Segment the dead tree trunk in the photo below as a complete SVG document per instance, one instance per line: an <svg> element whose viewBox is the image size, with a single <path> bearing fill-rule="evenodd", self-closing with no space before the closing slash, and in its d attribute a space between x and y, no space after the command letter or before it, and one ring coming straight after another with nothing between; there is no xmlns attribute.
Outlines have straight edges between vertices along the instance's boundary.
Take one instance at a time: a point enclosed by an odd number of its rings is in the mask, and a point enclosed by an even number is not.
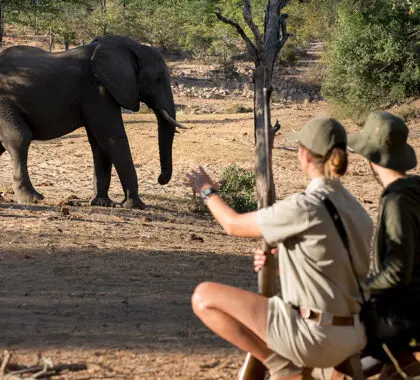
<svg viewBox="0 0 420 380"><path fill-rule="evenodd" d="M123 25L123 29L125 35L127 32L127 0L123 0L122 3L122 9Z"/></svg>
<svg viewBox="0 0 420 380"><path fill-rule="evenodd" d="M288 38L286 23L287 14L281 14L282 10L290 0L268 0L266 9L263 36L260 32L252 17L250 0L243 0L243 12L244 20L252 32L254 42L249 38L239 24L222 16L220 12L215 13L217 17L222 21L234 27L243 39L255 64L254 79L254 130L256 149L256 184L258 207L267 207L275 202L275 191L271 167L272 157L273 133L269 133L269 148L266 150L265 133L265 116L269 122L269 130L272 131L270 113L270 102L272 90L272 78L274 66L279 52L286 42ZM263 241L263 249L267 256L267 264L259 273L258 284L260 293L268 297L276 294L276 264L274 258L270 253L270 248L267 243ZM263 379L265 374L265 367L258 361L248 354L245 364L245 369L242 380ZM266 89L268 106L264 108L264 88Z"/></svg>
<svg viewBox="0 0 420 380"><path fill-rule="evenodd" d="M3 46L4 27L4 15L5 7L4 0L0 0L0 48L4 47Z"/></svg>

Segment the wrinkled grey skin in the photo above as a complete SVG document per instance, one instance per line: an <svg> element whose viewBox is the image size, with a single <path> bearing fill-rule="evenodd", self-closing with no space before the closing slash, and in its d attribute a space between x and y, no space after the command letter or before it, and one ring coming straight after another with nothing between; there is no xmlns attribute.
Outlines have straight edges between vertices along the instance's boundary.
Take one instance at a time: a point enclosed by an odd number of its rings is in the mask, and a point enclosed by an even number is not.
<svg viewBox="0 0 420 380"><path fill-rule="evenodd" d="M143 102L156 113L157 121L161 172L157 182L164 185L170 181L172 173L172 147L175 130L175 109L167 66L158 50L142 45L126 37L116 36L106 36L96 39L92 43L64 52L51 54L35 47L19 46L6 49L0 55L0 155L7 150L12 157L14 168L13 176L15 193L19 202L27 203L43 199L42 195L35 190L29 178L27 167L28 149L32 140L48 140L62 136L84 126L92 149L94 162L94 197L91 201L91 205L108 206L114 205L108 196L112 164L116 167L125 195L122 206L128 208L145 208L144 203L139 199L137 177L121 115L121 107L134 111L139 111L139 102ZM170 117L166 118L163 109Z"/></svg>

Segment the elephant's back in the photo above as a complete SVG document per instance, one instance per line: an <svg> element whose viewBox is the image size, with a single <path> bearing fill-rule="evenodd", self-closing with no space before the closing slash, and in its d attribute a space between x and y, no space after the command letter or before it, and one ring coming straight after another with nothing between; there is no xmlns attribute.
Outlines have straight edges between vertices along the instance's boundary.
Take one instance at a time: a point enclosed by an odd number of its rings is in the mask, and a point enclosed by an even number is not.
<svg viewBox="0 0 420 380"><path fill-rule="evenodd" d="M14 55L21 55L26 53L39 54L48 54L46 51L41 48L32 46L22 45L17 45L5 49L1 52L0 57Z"/></svg>
<svg viewBox="0 0 420 380"><path fill-rule="evenodd" d="M29 63L33 56L45 57L49 54L44 50L40 48L29 46L20 45L16 46L10 47L2 51L0 55L0 69L6 70L15 68Z"/></svg>
<svg viewBox="0 0 420 380"><path fill-rule="evenodd" d="M85 54L75 54L78 52L55 54L51 54L40 49L28 47L14 47L0 55L0 102L2 106L12 105L24 118L27 123L31 128L35 139L43 140L61 136L81 126L81 99L84 92L83 88L88 70L89 62Z"/></svg>

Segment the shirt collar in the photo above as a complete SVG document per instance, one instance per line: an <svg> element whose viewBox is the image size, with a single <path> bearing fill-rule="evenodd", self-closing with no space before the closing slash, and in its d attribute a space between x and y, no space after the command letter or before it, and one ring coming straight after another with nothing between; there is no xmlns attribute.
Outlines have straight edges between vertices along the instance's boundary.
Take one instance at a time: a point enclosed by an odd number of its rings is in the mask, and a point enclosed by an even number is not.
<svg viewBox="0 0 420 380"><path fill-rule="evenodd" d="M305 193L310 193L318 189L319 188L323 187L327 184L331 184L336 182L338 180L332 179L330 179L323 176L319 176L321 177L314 178L307 186L305 190Z"/></svg>

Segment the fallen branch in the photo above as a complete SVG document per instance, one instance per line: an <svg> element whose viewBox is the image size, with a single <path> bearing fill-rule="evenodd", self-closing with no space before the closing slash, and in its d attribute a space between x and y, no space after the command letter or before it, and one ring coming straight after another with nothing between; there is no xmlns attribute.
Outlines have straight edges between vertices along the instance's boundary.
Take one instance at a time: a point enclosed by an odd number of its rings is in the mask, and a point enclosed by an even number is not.
<svg viewBox="0 0 420 380"><path fill-rule="evenodd" d="M34 373L31 377L25 379L38 379L41 375L50 377L51 376L60 374L63 371L80 371L87 370L87 366L86 363L68 364L61 364L54 366L49 365L47 363L42 366L32 366L18 370L13 371L6 374L3 372L3 380L22 379L21 375L25 374ZM8 368L13 367L11 364L6 367Z"/></svg>
<svg viewBox="0 0 420 380"><path fill-rule="evenodd" d="M6 373L6 369L10 360L11 355L10 355L9 351L5 350L4 353L4 357L2 361L2 363L0 369L0 374L3 375Z"/></svg>
<svg viewBox="0 0 420 380"><path fill-rule="evenodd" d="M284 146L278 146L275 148L282 150L284 150L296 152L298 149L299 148Z"/></svg>

